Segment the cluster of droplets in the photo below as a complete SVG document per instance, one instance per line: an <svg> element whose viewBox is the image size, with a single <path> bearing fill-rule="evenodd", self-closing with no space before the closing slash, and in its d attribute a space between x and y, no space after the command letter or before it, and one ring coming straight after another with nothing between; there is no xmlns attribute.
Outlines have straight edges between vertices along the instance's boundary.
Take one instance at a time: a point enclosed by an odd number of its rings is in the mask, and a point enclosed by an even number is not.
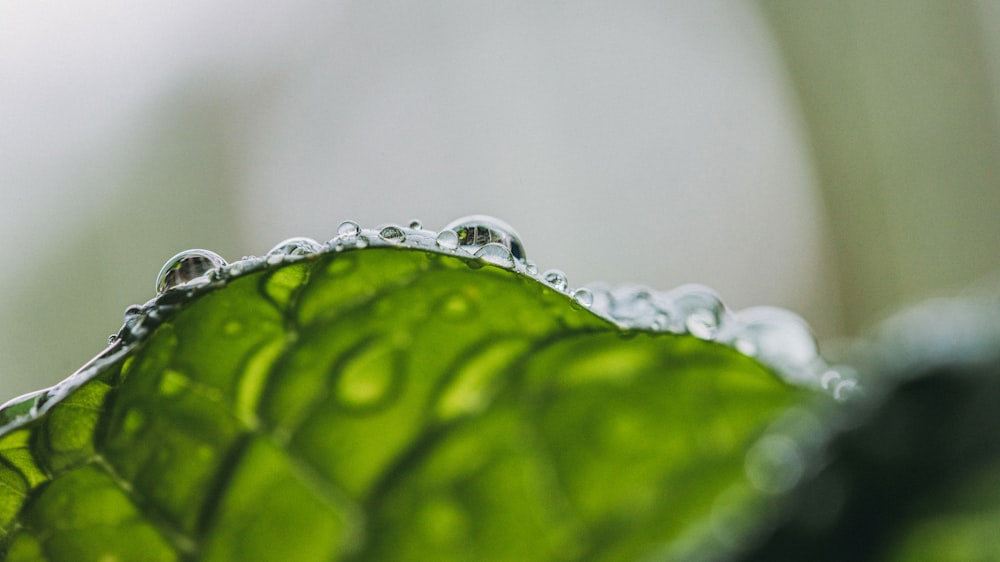
<svg viewBox="0 0 1000 562"><path fill-rule="evenodd" d="M571 298L575 305L587 309L628 331L661 332L690 335L700 339L724 344L767 365L791 382L821 388L842 400L857 390L856 376L846 369L832 368L821 359L815 339L804 321L792 312L770 307L758 307L736 312L730 310L712 289L699 285L686 285L664 292L635 285L613 287L597 284L581 287L572 287L565 273L557 269L540 270L527 257L522 239L510 225L491 216L472 215L453 221L437 232L425 229L421 221L413 220L406 225L386 224L369 230L350 220L338 224L335 237L323 244L309 238L297 237L282 241L262 257L250 256L230 264L213 252L197 249L179 253L165 264L156 280L157 297L145 305L128 308L121 332L111 337L112 344L119 339L140 339L175 305L185 298L237 276L326 253L375 247L406 247L463 257L473 266L491 265L516 271L534 279L551 290Z"/></svg>

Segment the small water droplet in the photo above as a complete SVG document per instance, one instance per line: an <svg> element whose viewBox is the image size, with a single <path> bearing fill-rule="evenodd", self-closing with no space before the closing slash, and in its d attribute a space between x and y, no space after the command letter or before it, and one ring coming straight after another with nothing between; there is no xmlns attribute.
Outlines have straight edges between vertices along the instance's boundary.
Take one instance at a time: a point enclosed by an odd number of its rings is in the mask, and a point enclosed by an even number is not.
<svg viewBox="0 0 1000 562"><path fill-rule="evenodd" d="M414 219L409 222L409 228L415 230L422 230L423 226L422 222L418 219Z"/></svg>
<svg viewBox="0 0 1000 562"><path fill-rule="evenodd" d="M127 307L123 314L124 320L126 323L138 316L142 312L143 308L141 305L132 305Z"/></svg>
<svg viewBox="0 0 1000 562"><path fill-rule="evenodd" d="M268 252L268 256L274 255L297 256L303 256L316 253L321 250L319 243L312 239L303 237L292 237L278 244ZM229 270L232 271L232 266Z"/></svg>
<svg viewBox="0 0 1000 562"><path fill-rule="evenodd" d="M533 276L537 276L538 272L538 268L536 264L532 261L525 261L525 270L527 274Z"/></svg>
<svg viewBox="0 0 1000 562"><path fill-rule="evenodd" d="M474 253L480 248L489 244L498 244L506 248L514 260L525 261L526 255L520 237L510 225L496 218L484 215L472 215L456 220L446 226L443 230L450 230L456 232L458 245L467 247L469 251Z"/></svg>
<svg viewBox="0 0 1000 562"><path fill-rule="evenodd" d="M513 256L506 246L496 243L488 243L479 248L475 253L474 256L486 262L506 268L513 268L515 264Z"/></svg>
<svg viewBox="0 0 1000 562"><path fill-rule="evenodd" d="M107 341L109 345L112 345L117 342L118 339L118 335L119 334L115 333L108 336Z"/></svg>
<svg viewBox="0 0 1000 562"><path fill-rule="evenodd" d="M284 260L285 256L281 254L273 254L266 257L266 264L274 266L281 264Z"/></svg>
<svg viewBox="0 0 1000 562"><path fill-rule="evenodd" d="M354 239L360 232L360 225L353 221L348 220L342 222L338 227L337 232L339 236L345 239Z"/></svg>
<svg viewBox="0 0 1000 562"><path fill-rule="evenodd" d="M166 262L159 274L156 281L156 290L158 294L206 275L226 265L226 261L216 253L207 250L193 249L179 253Z"/></svg>
<svg viewBox="0 0 1000 562"><path fill-rule="evenodd" d="M548 284L558 291L565 292L568 287L568 281L566 276L562 271L555 269L549 269L543 275L543 280Z"/></svg>
<svg viewBox="0 0 1000 562"><path fill-rule="evenodd" d="M437 235L436 240L437 245L443 248L453 250L457 248L459 244L457 232L450 230L443 230Z"/></svg>
<svg viewBox="0 0 1000 562"><path fill-rule="evenodd" d="M586 308L590 308L594 302L594 294L589 289L581 288L574 291L572 295L575 301L580 305Z"/></svg>
<svg viewBox="0 0 1000 562"><path fill-rule="evenodd" d="M406 240L406 235L400 228L392 225L390 225L382 228L379 232L379 237L387 241L395 243L400 243Z"/></svg>
<svg viewBox="0 0 1000 562"><path fill-rule="evenodd" d="M355 242L355 248L362 249L367 247L369 243L368 239L364 236L358 236Z"/></svg>

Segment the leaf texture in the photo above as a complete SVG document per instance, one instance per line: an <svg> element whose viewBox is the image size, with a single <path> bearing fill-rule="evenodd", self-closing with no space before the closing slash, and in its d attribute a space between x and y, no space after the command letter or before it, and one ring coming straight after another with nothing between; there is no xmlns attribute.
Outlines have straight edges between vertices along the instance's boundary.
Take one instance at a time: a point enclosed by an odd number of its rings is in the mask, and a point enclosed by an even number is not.
<svg viewBox="0 0 1000 562"><path fill-rule="evenodd" d="M637 560L672 552L680 540L716 519L720 497L747 486L743 459L774 420L809 393L785 384L758 363L720 344L668 333L627 333L534 279L477 261L403 248L370 248L321 255L235 278L180 305L150 333L53 398L40 413L24 415L24 404L0 413L11 421L0 434L0 541L7 560L597 560Z"/></svg>

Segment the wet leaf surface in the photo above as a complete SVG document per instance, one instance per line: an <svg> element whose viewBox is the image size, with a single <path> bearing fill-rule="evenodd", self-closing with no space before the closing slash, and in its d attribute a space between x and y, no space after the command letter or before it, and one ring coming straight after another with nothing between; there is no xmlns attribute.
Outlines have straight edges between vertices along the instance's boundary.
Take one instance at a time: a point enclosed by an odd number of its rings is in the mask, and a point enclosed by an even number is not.
<svg viewBox="0 0 1000 562"><path fill-rule="evenodd" d="M0 436L0 541L8 560L405 560L629 560L669 552L680 538L717 519L719 498L748 486L743 459L774 420L814 393L787 385L758 363L721 344L669 333L626 333L543 283L496 266L410 249L380 248L324 254L236 278L171 310L152 333L123 350L32 415L23 403L1 413L8 424Z"/></svg>

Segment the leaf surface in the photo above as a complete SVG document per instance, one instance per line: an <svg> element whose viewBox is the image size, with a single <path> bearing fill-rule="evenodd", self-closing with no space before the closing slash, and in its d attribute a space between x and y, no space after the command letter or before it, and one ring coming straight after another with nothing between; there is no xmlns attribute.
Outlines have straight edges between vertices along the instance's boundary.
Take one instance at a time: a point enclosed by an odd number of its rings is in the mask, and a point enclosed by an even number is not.
<svg viewBox="0 0 1000 562"><path fill-rule="evenodd" d="M8 560L328 560L332 559L627 560L671 552L678 541L716 518L720 497L746 485L744 456L777 417L811 393L787 385L758 363L725 346L686 335L624 331L533 278L477 261L410 249L372 248L320 255L235 278L173 307L147 336L125 345L90 371L37 400L12 405L0 414L8 423L0 434L0 541Z"/></svg>

